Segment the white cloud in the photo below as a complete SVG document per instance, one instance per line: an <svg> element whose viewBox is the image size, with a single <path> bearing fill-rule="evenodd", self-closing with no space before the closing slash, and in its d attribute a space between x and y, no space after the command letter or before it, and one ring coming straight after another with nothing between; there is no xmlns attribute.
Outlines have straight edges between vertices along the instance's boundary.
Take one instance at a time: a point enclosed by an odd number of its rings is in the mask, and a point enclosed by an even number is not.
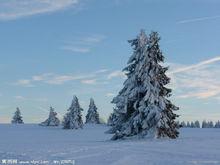
<svg viewBox="0 0 220 165"><path fill-rule="evenodd" d="M99 70L92 72L88 73L74 74L66 74L60 75L53 73L44 73L39 75L35 75L33 76L29 79L21 79L19 80L15 83L12 84L17 85L25 87L32 87L36 85L36 83L41 83L53 85L61 85L68 82L74 81L78 81L84 84L96 84L97 79L101 80L103 82L99 82L99 84L106 84L107 82L103 80L106 80L105 76L107 75L103 73L105 73L109 71L106 69L99 69Z"/></svg>
<svg viewBox="0 0 220 165"><path fill-rule="evenodd" d="M80 79L82 78L80 76L78 77L73 76L69 75L57 75L59 76L55 76L50 79L46 80L45 82L49 84L54 84L59 85L69 81Z"/></svg>
<svg viewBox="0 0 220 165"><path fill-rule="evenodd" d="M107 69L102 69L98 70L95 72L96 74L103 73L107 72L109 70Z"/></svg>
<svg viewBox="0 0 220 165"><path fill-rule="evenodd" d="M46 13L50 13L53 12L63 10L71 6L73 6L79 3L79 0L2 0L0 4L0 20L11 20L23 17L29 16Z"/></svg>
<svg viewBox="0 0 220 165"><path fill-rule="evenodd" d="M78 53L86 53L90 52L90 48L82 47L77 47L73 45L67 45L69 46L65 46L61 47L61 49L70 51Z"/></svg>
<svg viewBox="0 0 220 165"><path fill-rule="evenodd" d="M214 98L219 97L220 93L220 77L217 75L220 75L220 65L216 63L220 61L220 57L216 57L208 60L203 61L193 65L185 66L179 65L175 65L171 64L170 68L174 71L169 72L169 76L171 77L171 82L173 88L174 86L176 95L179 98L196 98L201 99Z"/></svg>
<svg viewBox="0 0 220 165"><path fill-rule="evenodd" d="M84 79L86 80L82 80L81 83L85 84L89 84L92 85L96 84L96 79Z"/></svg>
<svg viewBox="0 0 220 165"><path fill-rule="evenodd" d="M32 79L34 81L42 81L46 79L48 79L46 78L53 75L53 73L43 73L45 74L37 75L33 76Z"/></svg>
<svg viewBox="0 0 220 165"><path fill-rule="evenodd" d="M74 39L76 40L66 42L64 46L61 47L62 50L73 51L71 52L80 53L89 53L95 45L99 43L105 39L105 36L103 35L90 35L92 36L85 37L78 39Z"/></svg>
<svg viewBox="0 0 220 165"><path fill-rule="evenodd" d="M22 96L15 96L15 99L18 100L26 100L26 98Z"/></svg>
<svg viewBox="0 0 220 165"><path fill-rule="evenodd" d="M15 99L19 101L28 101L41 102L48 102L48 99L46 98L29 98L19 95L13 97L15 98Z"/></svg>
<svg viewBox="0 0 220 165"><path fill-rule="evenodd" d="M112 72L107 76L107 80L108 78L109 80L115 78L121 78L125 79L126 78L125 74L121 71L119 70L117 70Z"/></svg>
<svg viewBox="0 0 220 165"><path fill-rule="evenodd" d="M176 69L168 73L171 74L172 74L184 72L196 69L204 66L210 64L214 63L218 61L220 61L220 56L217 57L203 61L196 64L182 67L178 68L174 68Z"/></svg>
<svg viewBox="0 0 220 165"><path fill-rule="evenodd" d="M116 95L113 93L106 93L107 98L108 97L112 97Z"/></svg>
<svg viewBox="0 0 220 165"><path fill-rule="evenodd" d="M69 81L76 80L83 78L84 78L84 76L80 76L66 75L59 75L52 73L44 73L44 74L32 76L32 79L28 81L33 82L43 82L49 84L55 84L57 85L62 84Z"/></svg>
<svg viewBox="0 0 220 165"><path fill-rule="evenodd" d="M211 20L220 18L220 15L216 15L214 16L202 17L189 19L178 21L177 24L183 24L197 22Z"/></svg>
<svg viewBox="0 0 220 165"><path fill-rule="evenodd" d="M32 83L31 85L31 80L25 79L21 79L19 80L15 83L13 84L15 85L27 87L33 87Z"/></svg>

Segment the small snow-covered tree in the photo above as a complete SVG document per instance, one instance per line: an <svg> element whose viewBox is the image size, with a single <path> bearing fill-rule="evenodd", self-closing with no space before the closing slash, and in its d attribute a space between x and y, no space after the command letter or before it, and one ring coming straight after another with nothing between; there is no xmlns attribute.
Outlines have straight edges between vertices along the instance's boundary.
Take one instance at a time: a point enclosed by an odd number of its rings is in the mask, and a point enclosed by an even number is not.
<svg viewBox="0 0 220 165"><path fill-rule="evenodd" d="M50 107L50 110L48 119L47 119L39 125L44 126L59 126L60 122L60 121L57 117L56 118L57 114L54 110L54 108Z"/></svg>
<svg viewBox="0 0 220 165"><path fill-rule="evenodd" d="M192 121L190 125L190 128L195 128L195 125L193 121Z"/></svg>
<svg viewBox="0 0 220 165"><path fill-rule="evenodd" d="M185 128L186 126L186 124L183 120L181 123L181 127Z"/></svg>
<svg viewBox="0 0 220 165"><path fill-rule="evenodd" d="M164 67L160 64L164 62L164 56L160 49L159 42L160 38L157 32L151 32L149 39L143 30L137 37L137 38L129 41L134 48L134 52L128 61L128 66L124 70L127 76L127 79L124 83L124 87L119 93L112 101L116 106L114 112L117 117L117 121L111 130L115 133L112 139L115 140L120 138L124 138L132 136L138 136L143 137L147 136L158 137L156 138L162 137L177 138L179 133L178 131L179 125L175 122L175 118L179 116L172 112L179 109L174 105L168 99L171 95L171 90L165 87L170 81L170 80L165 73L168 69L168 67Z"/></svg>
<svg viewBox="0 0 220 165"><path fill-rule="evenodd" d="M67 111L68 111L64 117L63 122L63 129L78 129L83 127L83 123L82 116L81 112L84 110L80 107L78 100L79 99L75 96L74 95L71 106L70 107Z"/></svg>
<svg viewBox="0 0 220 165"><path fill-rule="evenodd" d="M187 121L187 123L186 127L189 128L191 127L191 125L189 121Z"/></svg>
<svg viewBox="0 0 220 165"><path fill-rule="evenodd" d="M214 127L216 128L220 128L220 121L218 121L216 122Z"/></svg>
<svg viewBox="0 0 220 165"><path fill-rule="evenodd" d="M90 102L90 103L88 111L86 117L86 123L97 124L101 123L100 122L99 115L97 111L97 108L95 104L93 99L91 97Z"/></svg>
<svg viewBox="0 0 220 165"><path fill-rule="evenodd" d="M21 115L20 109L17 107L12 120L11 123L14 124L23 124L24 123Z"/></svg>
<svg viewBox="0 0 220 165"><path fill-rule="evenodd" d="M207 124L206 120L203 120L202 124L202 128L208 128L208 122Z"/></svg>
<svg viewBox="0 0 220 165"><path fill-rule="evenodd" d="M213 128L214 126L213 122L211 121L209 121L208 124L208 128Z"/></svg>
<svg viewBox="0 0 220 165"><path fill-rule="evenodd" d="M198 120L196 120L194 124L195 128L200 128L200 124Z"/></svg>

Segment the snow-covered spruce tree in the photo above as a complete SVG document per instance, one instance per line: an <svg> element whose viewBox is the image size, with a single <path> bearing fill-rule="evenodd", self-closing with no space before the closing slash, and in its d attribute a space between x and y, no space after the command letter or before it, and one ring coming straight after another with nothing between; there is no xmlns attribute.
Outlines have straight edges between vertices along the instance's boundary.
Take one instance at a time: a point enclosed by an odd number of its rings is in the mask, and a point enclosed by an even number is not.
<svg viewBox="0 0 220 165"><path fill-rule="evenodd" d="M70 107L67 111L68 111L64 117L63 122L63 129L78 129L83 127L83 123L81 111L83 111L83 110L80 106L78 100L79 99L75 96L74 95L71 106Z"/></svg>
<svg viewBox="0 0 220 165"><path fill-rule="evenodd" d="M56 118L57 114L54 110L54 108L50 107L50 110L48 119L47 119L39 125L44 126L59 126L60 122L60 121L57 117Z"/></svg>
<svg viewBox="0 0 220 165"><path fill-rule="evenodd" d="M204 119L202 123L202 128L207 128L207 123Z"/></svg>
<svg viewBox="0 0 220 165"><path fill-rule="evenodd" d="M220 128L220 121L217 121L215 124L214 128Z"/></svg>
<svg viewBox="0 0 220 165"><path fill-rule="evenodd" d="M165 87L170 81L170 80L165 73L169 68L161 66L161 63L164 62L164 57L160 49L159 44L160 39L157 32L151 32L149 40L143 29L136 39L130 40L129 42L133 47L134 51L132 55L128 61L128 66L124 70L127 76L127 79L124 83L124 87L114 99L113 97L112 103L116 104L116 107L114 111L117 117L117 121L114 127L110 130L115 133L112 139L114 140L134 136L144 137L148 136L152 136L158 138L162 137L177 138L179 133L178 131L179 125L175 122L175 118L179 116L172 112L179 109L168 100L171 95L171 90Z"/></svg>
<svg viewBox="0 0 220 165"><path fill-rule="evenodd" d="M86 117L86 123L95 124L100 124L99 114L98 114L96 105L95 104L93 99L91 97L90 102L90 103L88 111Z"/></svg>
<svg viewBox="0 0 220 165"><path fill-rule="evenodd" d="M195 128L200 128L200 124L198 120L196 120L194 124Z"/></svg>
<svg viewBox="0 0 220 165"><path fill-rule="evenodd" d="M214 126L213 122L211 121L209 121L208 124L208 128L213 128Z"/></svg>
<svg viewBox="0 0 220 165"><path fill-rule="evenodd" d="M191 127L190 122L188 120L187 123L186 127L189 128Z"/></svg>
<svg viewBox="0 0 220 165"><path fill-rule="evenodd" d="M192 121L190 125L191 128L195 128L195 125L193 121Z"/></svg>
<svg viewBox="0 0 220 165"><path fill-rule="evenodd" d="M24 123L21 115L20 109L17 107L12 120L11 123L14 124L23 124Z"/></svg>
<svg viewBox="0 0 220 165"><path fill-rule="evenodd" d="M185 128L186 126L186 124L183 120L181 123L181 127Z"/></svg>

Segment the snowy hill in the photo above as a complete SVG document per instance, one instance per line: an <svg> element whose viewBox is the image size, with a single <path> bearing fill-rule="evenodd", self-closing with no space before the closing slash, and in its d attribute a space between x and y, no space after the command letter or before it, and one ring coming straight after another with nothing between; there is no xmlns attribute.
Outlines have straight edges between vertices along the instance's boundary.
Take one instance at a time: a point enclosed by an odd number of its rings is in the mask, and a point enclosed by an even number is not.
<svg viewBox="0 0 220 165"><path fill-rule="evenodd" d="M81 130L64 130L58 127L43 127L36 125L27 124L21 125L0 124L0 161L7 159L17 159L21 161L29 161L34 160L38 161L42 160L47 161L52 165L54 160L75 160L75 165L152 165L150 164L163 165L210 164L220 164L220 129L201 129L193 128L195 129L186 128L180 130L180 138L174 140L162 139L164 140L153 139L117 141L110 141L111 135L103 133L109 128L107 126L101 125L87 125Z"/></svg>

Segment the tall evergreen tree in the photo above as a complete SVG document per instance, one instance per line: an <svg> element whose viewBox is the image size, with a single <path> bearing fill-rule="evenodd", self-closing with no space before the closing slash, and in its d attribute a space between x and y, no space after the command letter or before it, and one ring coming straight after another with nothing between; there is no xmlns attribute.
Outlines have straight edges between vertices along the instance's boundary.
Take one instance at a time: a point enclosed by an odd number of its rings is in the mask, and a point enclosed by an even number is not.
<svg viewBox="0 0 220 165"><path fill-rule="evenodd" d="M117 121L115 125L111 130L115 133L112 139L115 140L121 138L133 136L137 135L142 137L147 136L153 136L158 138L162 137L177 138L179 133L178 130L179 125L175 122L175 118L179 116L172 112L179 109L168 100L171 95L171 89L164 87L170 82L170 78L167 77L165 73L169 68L161 66L161 63L164 62L164 57L160 49L159 42L160 39L157 32L152 32L150 35L149 40L143 29L136 39L130 40L129 42L134 49L134 51L132 55L128 61L128 66L122 71L126 71L127 79L124 83L124 87L115 98L114 97L112 103L116 104L116 107L114 111L117 117Z"/></svg>
<svg viewBox="0 0 220 165"><path fill-rule="evenodd" d="M20 109L17 107L12 120L11 123L14 124L23 124L24 123L21 115Z"/></svg>
<svg viewBox="0 0 220 165"><path fill-rule="evenodd" d="M74 95L71 106L70 107L67 111L68 111L64 117L63 124L63 128L66 129L78 129L83 127L83 123L82 116L81 112L84 110L80 107L78 100L79 99L75 96Z"/></svg>
<svg viewBox="0 0 220 165"><path fill-rule="evenodd" d="M57 114L54 110L54 108L50 107L50 110L48 119L47 119L39 125L44 126L59 126L60 122L60 121L56 116Z"/></svg>
<svg viewBox="0 0 220 165"><path fill-rule="evenodd" d="M99 124L100 122L99 115L97 111L97 108L95 104L93 99L91 97L90 102L90 103L88 111L86 117L86 123L88 123Z"/></svg>

